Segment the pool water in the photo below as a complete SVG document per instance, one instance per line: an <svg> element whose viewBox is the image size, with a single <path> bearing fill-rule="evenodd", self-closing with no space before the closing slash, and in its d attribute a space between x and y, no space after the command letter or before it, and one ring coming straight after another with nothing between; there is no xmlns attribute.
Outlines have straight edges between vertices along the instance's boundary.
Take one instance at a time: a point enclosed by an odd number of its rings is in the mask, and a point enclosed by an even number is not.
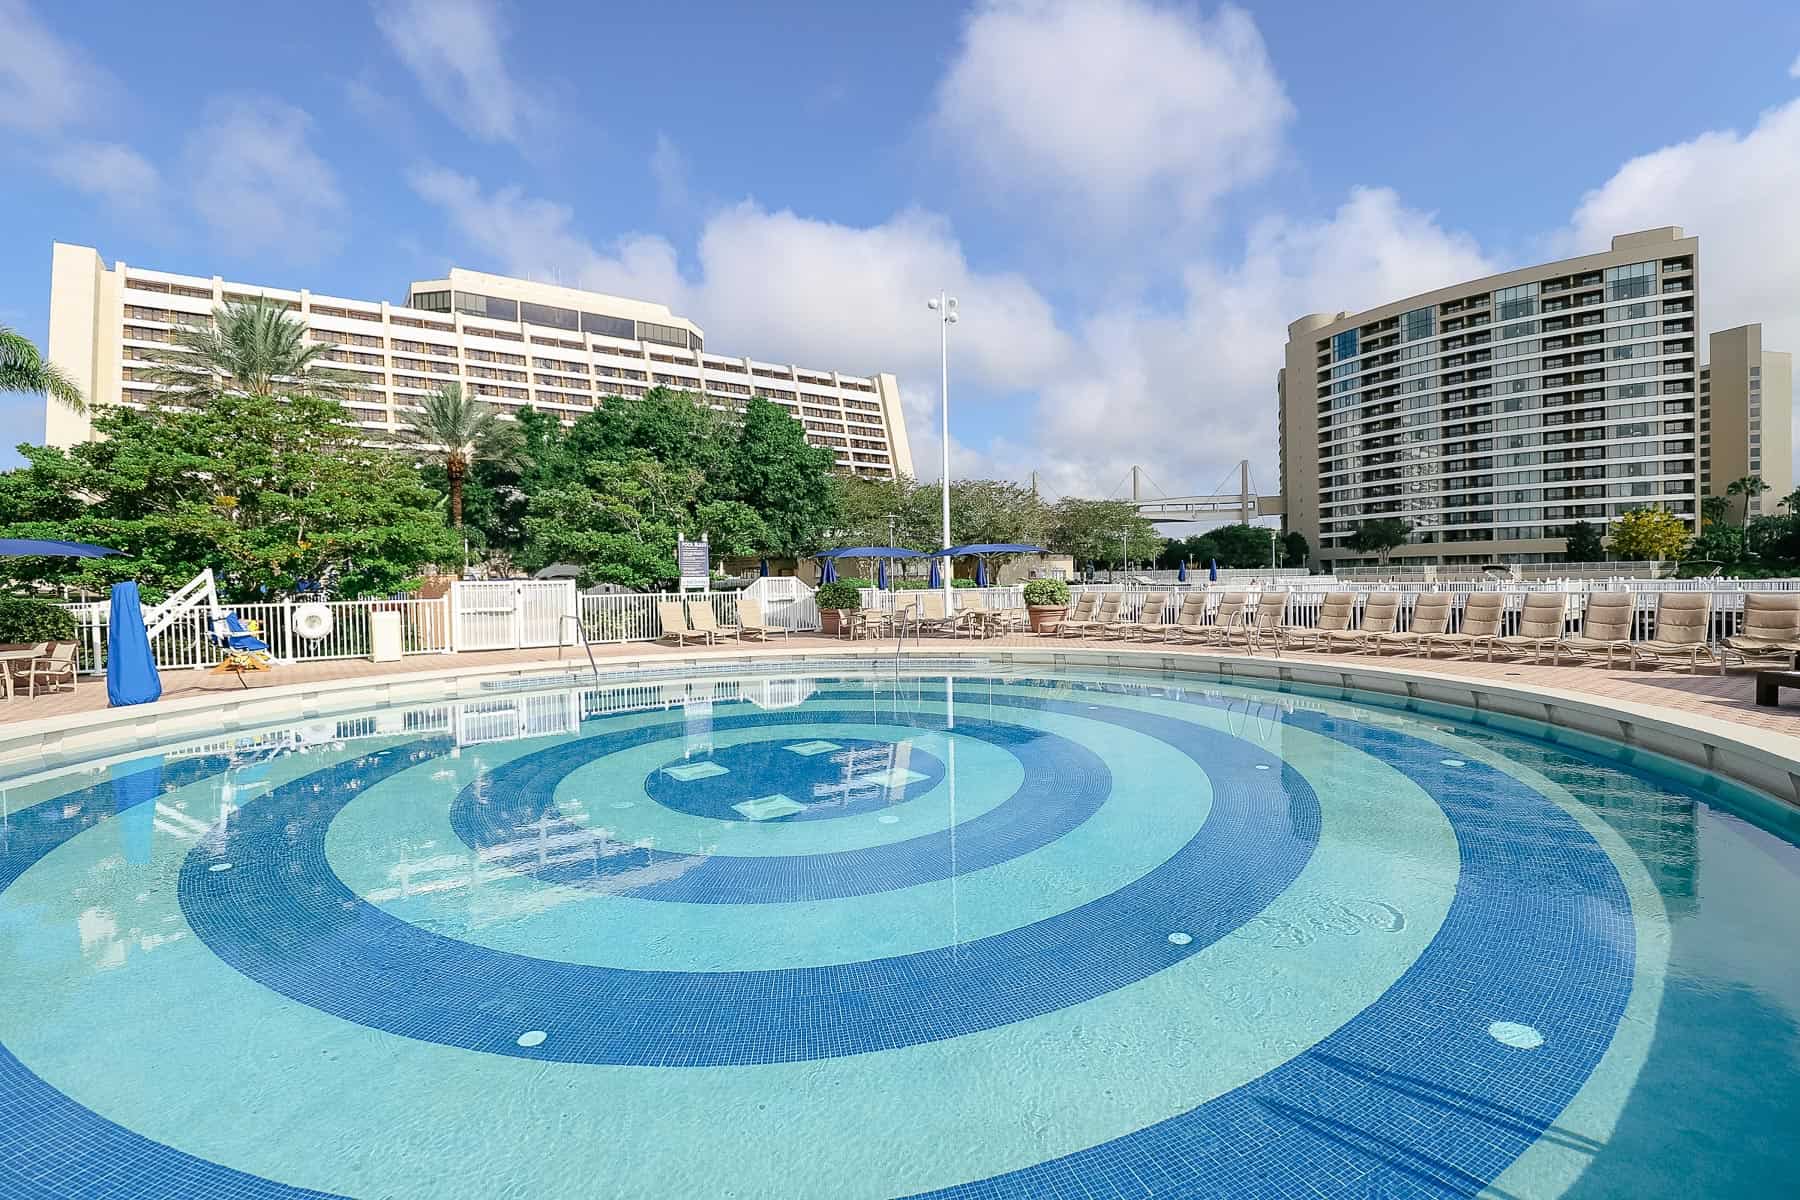
<svg viewBox="0 0 1800 1200"><path fill-rule="evenodd" d="M1010 1197L1230 1196L1762 1197L1800 1193L1800 851L1790 810L1692 771L1623 757L1522 722L1468 724L1456 713L1130 672L1040 671L924 676L886 672L641 681L361 714L24 776L0 788L0 1197Z"/></svg>

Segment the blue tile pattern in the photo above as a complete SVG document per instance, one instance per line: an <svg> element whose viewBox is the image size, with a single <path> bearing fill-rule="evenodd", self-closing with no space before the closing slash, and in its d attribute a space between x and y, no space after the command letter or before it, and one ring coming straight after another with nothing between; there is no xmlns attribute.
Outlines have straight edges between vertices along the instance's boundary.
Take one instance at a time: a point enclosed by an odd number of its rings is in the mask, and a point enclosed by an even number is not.
<svg viewBox="0 0 1800 1200"><path fill-rule="evenodd" d="M802 758L777 741L753 741L714 749L704 758L664 765L646 776L643 790L659 804L682 813L719 820L743 819L733 807L742 801L774 793L786 794L805 807L796 813L773 819L786 822L861 816L913 798L937 785L945 777L944 763L916 745L901 749L890 743L844 737L833 752ZM901 761L912 771L910 777L893 781L871 777Z"/></svg>

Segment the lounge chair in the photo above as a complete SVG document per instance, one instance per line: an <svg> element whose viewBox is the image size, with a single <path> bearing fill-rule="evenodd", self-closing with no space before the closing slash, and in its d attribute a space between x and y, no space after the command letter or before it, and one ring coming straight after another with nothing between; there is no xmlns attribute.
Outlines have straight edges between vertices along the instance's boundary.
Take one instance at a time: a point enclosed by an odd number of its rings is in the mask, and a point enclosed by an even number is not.
<svg viewBox="0 0 1800 1200"><path fill-rule="evenodd" d="M659 639L672 641L679 646L694 643L711 643L711 635L692 627L681 602L658 602L655 607L661 631Z"/></svg>
<svg viewBox="0 0 1800 1200"><path fill-rule="evenodd" d="M1250 630L1246 622L1249 595L1245 592L1226 592L1221 596L1218 604L1213 611L1211 622L1200 627L1201 640L1213 645L1229 645L1234 638L1241 635L1248 641Z"/></svg>
<svg viewBox="0 0 1800 1200"><path fill-rule="evenodd" d="M1082 592L1073 597L1071 603L1060 619L1049 623L1042 629L1040 636L1054 636L1063 632L1063 627L1071 622L1080 622L1090 618L1099 599L1099 594L1091 592Z"/></svg>
<svg viewBox="0 0 1800 1200"><path fill-rule="evenodd" d="M246 672L270 670L273 657L271 647L257 635L257 631L241 619L235 611L228 611L214 618L210 641L223 651L223 659L210 669L211 673L235 672L241 685L248 687L243 677Z"/></svg>
<svg viewBox="0 0 1800 1200"><path fill-rule="evenodd" d="M1202 590L1189 592L1183 599L1174 621L1164 632L1164 639L1180 642L1191 642L1204 640L1203 634L1207 600L1207 594Z"/></svg>
<svg viewBox="0 0 1800 1200"><path fill-rule="evenodd" d="M741 628L736 625L719 625L710 601L701 600L688 604L688 614L691 627L715 642L727 636L741 638Z"/></svg>
<svg viewBox="0 0 1800 1200"><path fill-rule="evenodd" d="M1641 660L1656 665L1666 661L1672 663L1687 662L1692 673L1697 674L1699 660L1702 654L1717 664L1720 674L1724 674L1724 665L1707 641L1711 604L1710 592L1671 592L1659 594L1652 639L1632 642L1630 651L1633 670Z"/></svg>
<svg viewBox="0 0 1800 1200"><path fill-rule="evenodd" d="M1415 599L1407 630L1372 634L1367 641L1367 647L1379 656L1389 647L1398 647L1402 652L1423 653L1430 657L1430 638L1447 632L1452 607L1452 595L1442 592L1420 593Z"/></svg>
<svg viewBox="0 0 1800 1200"><path fill-rule="evenodd" d="M1476 592L1468 596L1462 610L1459 630L1432 635L1421 635L1429 658L1433 649L1440 646L1451 649L1461 648L1471 656L1480 645L1499 635L1505 612L1506 596L1498 592Z"/></svg>
<svg viewBox="0 0 1800 1200"><path fill-rule="evenodd" d="M974 614L969 611L953 612L948 608L945 596L940 589L924 592L920 598L917 620L923 632L945 633L955 637L972 631Z"/></svg>
<svg viewBox="0 0 1800 1200"><path fill-rule="evenodd" d="M962 629L971 637L986 637L989 632L988 620L992 612L987 607L984 594L978 590L970 590L965 593L959 602L958 616L963 619Z"/></svg>
<svg viewBox="0 0 1800 1200"><path fill-rule="evenodd" d="M1749 592L1745 594L1741 633L1724 638L1721 652L1725 665L1732 665L1734 658L1739 665L1773 665L1791 668L1800 649L1800 592Z"/></svg>
<svg viewBox="0 0 1800 1200"><path fill-rule="evenodd" d="M1357 649L1366 651L1374 648L1373 639L1381 635L1389 635L1397 632L1401 602L1400 594L1393 592L1377 592L1369 595L1363 607L1360 634L1355 644Z"/></svg>
<svg viewBox="0 0 1800 1200"><path fill-rule="evenodd" d="M1487 660L1492 662L1496 652L1521 656L1531 653L1534 662L1542 662L1547 649L1554 657L1556 645L1565 637L1568 597L1565 592L1534 592L1526 595L1516 633L1486 639Z"/></svg>
<svg viewBox="0 0 1800 1200"><path fill-rule="evenodd" d="M1116 637L1163 638L1167 635L1169 623L1163 616L1168 596L1166 592L1150 592L1146 596L1137 620L1121 621L1114 625L1110 634Z"/></svg>
<svg viewBox="0 0 1800 1200"><path fill-rule="evenodd" d="M1265 641L1278 656L1283 646L1284 619L1289 595L1284 591L1266 591L1259 594L1249 625L1248 647L1254 654Z"/></svg>
<svg viewBox="0 0 1800 1200"><path fill-rule="evenodd" d="M72 689L76 686L77 660L77 645L73 642L57 642L51 644L48 653L43 656L32 659L25 673L28 695L35 698L37 685L42 682L51 690L57 690L65 684Z"/></svg>
<svg viewBox="0 0 1800 1200"><path fill-rule="evenodd" d="M738 615L739 639L768 640L771 633L778 632L786 638L791 632L784 627L771 626L766 624L760 600L741 598L737 602Z"/></svg>
<svg viewBox="0 0 1800 1200"><path fill-rule="evenodd" d="M1099 632L1116 623L1123 595L1115 591L1102 594L1089 617L1072 621L1065 617L1058 631L1064 636L1083 637Z"/></svg>
<svg viewBox="0 0 1800 1200"><path fill-rule="evenodd" d="M1027 611L1021 602L1018 606L1010 604L995 608L986 609L983 614L982 622L987 632L1002 635L1018 631L1027 627L1029 619Z"/></svg>
<svg viewBox="0 0 1800 1200"><path fill-rule="evenodd" d="M1353 649L1360 647L1364 640L1364 634L1356 625L1355 594L1347 592L1327 593L1321 607L1318 623L1314 631L1313 648L1321 652L1330 652L1341 646Z"/></svg>
<svg viewBox="0 0 1800 1200"><path fill-rule="evenodd" d="M1616 656L1623 654L1629 659L1632 629L1636 603L1633 594L1627 591L1604 591L1587 593L1579 633L1562 639L1553 651L1553 663L1559 664L1564 653L1597 657L1604 652L1608 668L1613 667Z"/></svg>

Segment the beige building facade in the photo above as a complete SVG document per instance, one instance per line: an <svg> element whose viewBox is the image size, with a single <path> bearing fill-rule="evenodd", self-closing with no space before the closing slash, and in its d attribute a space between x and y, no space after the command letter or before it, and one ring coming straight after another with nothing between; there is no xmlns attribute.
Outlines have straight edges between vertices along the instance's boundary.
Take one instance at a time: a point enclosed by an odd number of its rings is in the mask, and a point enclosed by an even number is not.
<svg viewBox="0 0 1800 1200"><path fill-rule="evenodd" d="M1291 322L1284 364L1277 376L1282 486L1287 528L1306 536L1316 562L1329 567L1376 562L1345 544L1363 521L1398 517L1413 526L1410 541L1392 554L1394 562L1432 565L1554 561L1564 553L1566 526L1583 520L1603 524L1632 509L1652 504L1675 513L1697 528L1700 456L1697 435L1699 244L1677 227L1614 236L1608 250L1461 283L1356 313L1312 314Z"/></svg>
<svg viewBox="0 0 1800 1200"><path fill-rule="evenodd" d="M363 378L345 404L367 429L404 433L420 398L447 382L456 382L505 411L529 405L571 422L609 396L640 396L657 386L691 392L718 410L741 410L752 396L766 397L802 423L808 442L833 449L840 472L875 477L912 474L913 463L895 375L884 373L864 376L707 352L701 327L660 304L453 268L445 278L412 283L404 303L343 298L115 264L109 268L94 248L57 243L53 248L49 357L71 375L93 406L152 403L159 388L144 378L150 354L167 346L176 327L207 321L215 305L261 296L285 303L312 340L331 344L330 364ZM91 418L48 402L45 439L51 445L70 446L92 436Z"/></svg>
<svg viewBox="0 0 1800 1200"><path fill-rule="evenodd" d="M1776 514L1778 505L1794 488L1792 461L1792 354L1764 349L1762 325L1750 324L1712 333L1709 339L1709 363L1701 369L1699 392L1700 489L1702 496L1726 496L1731 483L1749 476L1759 476L1769 490L1760 496L1732 497L1731 518Z"/></svg>

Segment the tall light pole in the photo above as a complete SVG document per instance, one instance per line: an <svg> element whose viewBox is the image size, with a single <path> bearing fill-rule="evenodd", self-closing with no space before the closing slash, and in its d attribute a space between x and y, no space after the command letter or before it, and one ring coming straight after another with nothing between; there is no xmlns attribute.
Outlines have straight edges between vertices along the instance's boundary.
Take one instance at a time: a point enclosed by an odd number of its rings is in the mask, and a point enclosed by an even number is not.
<svg viewBox="0 0 1800 1200"><path fill-rule="evenodd" d="M942 549L948 549L951 543L949 479L950 463L947 375L947 328L958 321L957 299L941 292L939 296L928 300L928 308L937 313L940 321L940 348L942 425L941 429L942 447ZM942 580L946 616L952 612L952 562L946 557L943 564Z"/></svg>

